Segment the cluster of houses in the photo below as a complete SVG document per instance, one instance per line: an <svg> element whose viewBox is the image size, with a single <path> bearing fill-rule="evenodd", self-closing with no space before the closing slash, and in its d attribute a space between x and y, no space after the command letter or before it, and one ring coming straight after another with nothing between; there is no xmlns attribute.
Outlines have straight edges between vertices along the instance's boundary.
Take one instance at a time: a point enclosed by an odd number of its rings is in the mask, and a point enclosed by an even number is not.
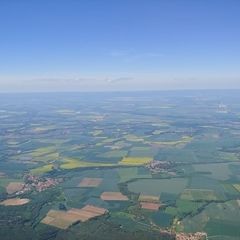
<svg viewBox="0 0 240 240"><path fill-rule="evenodd" d="M172 171L172 168L173 170L175 164L173 162L169 161L164 161L154 160L152 161L148 164L146 166L151 172L152 173L159 173Z"/></svg>
<svg viewBox="0 0 240 240"><path fill-rule="evenodd" d="M197 232L195 233L177 233L176 236L176 240L207 240L208 238L207 239L207 234L204 232Z"/></svg>
<svg viewBox="0 0 240 240"><path fill-rule="evenodd" d="M56 179L47 177L40 177L29 174L25 176L25 183L20 191L16 192L16 195L19 195L29 191L34 190L38 192L41 192L47 189L57 185L64 180L60 179Z"/></svg>

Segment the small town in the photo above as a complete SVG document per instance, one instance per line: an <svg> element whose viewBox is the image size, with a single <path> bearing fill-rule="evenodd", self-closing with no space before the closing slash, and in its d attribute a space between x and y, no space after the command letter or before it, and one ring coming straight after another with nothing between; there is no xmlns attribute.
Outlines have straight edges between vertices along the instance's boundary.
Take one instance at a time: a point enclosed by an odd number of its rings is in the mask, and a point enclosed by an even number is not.
<svg viewBox="0 0 240 240"><path fill-rule="evenodd" d="M20 195L29 191L36 190L34 191L41 192L52 187L58 185L61 181L62 183L63 179L57 179L46 177L40 177L29 174L24 177L25 184L24 182L22 189L16 192L15 195Z"/></svg>
<svg viewBox="0 0 240 240"><path fill-rule="evenodd" d="M176 236L176 240L207 240L208 238L207 239L207 234L204 232L197 232L195 233L177 233Z"/></svg>

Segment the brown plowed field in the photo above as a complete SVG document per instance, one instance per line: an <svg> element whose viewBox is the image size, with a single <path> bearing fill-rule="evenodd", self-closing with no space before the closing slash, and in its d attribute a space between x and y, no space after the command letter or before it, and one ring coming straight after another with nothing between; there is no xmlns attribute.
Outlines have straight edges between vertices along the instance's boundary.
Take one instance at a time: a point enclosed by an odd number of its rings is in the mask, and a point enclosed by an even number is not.
<svg viewBox="0 0 240 240"><path fill-rule="evenodd" d="M119 192L103 192L101 195L101 199L107 201L127 201L128 199L128 197Z"/></svg>
<svg viewBox="0 0 240 240"><path fill-rule="evenodd" d="M144 202L140 202L141 208L144 209L156 211L158 211L160 207L160 204L154 203Z"/></svg>

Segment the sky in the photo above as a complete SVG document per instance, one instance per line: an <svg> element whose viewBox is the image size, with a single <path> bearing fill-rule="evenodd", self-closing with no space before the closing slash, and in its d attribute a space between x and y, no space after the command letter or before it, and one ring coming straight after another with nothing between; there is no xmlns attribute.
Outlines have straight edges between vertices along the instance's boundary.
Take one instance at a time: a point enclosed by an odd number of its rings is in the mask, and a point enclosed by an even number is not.
<svg viewBox="0 0 240 240"><path fill-rule="evenodd" d="M233 89L240 88L240 0L234 0L73 0L0 0L0 92L23 92L106 91L163 90L188 89Z"/></svg>

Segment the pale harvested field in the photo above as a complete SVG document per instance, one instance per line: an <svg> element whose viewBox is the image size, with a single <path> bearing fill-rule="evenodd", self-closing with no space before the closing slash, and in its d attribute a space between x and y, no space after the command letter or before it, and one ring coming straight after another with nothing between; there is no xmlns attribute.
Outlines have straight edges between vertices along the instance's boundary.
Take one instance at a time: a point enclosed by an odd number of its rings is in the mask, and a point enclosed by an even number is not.
<svg viewBox="0 0 240 240"><path fill-rule="evenodd" d="M96 187L100 185L102 181L102 178L83 178L81 182L79 183L79 187Z"/></svg>
<svg viewBox="0 0 240 240"><path fill-rule="evenodd" d="M9 206L20 206L28 203L30 200L28 199L12 198L14 199L8 199L1 202L0 201L0 205Z"/></svg>
<svg viewBox="0 0 240 240"><path fill-rule="evenodd" d="M54 210L50 210L47 215L41 222L45 224L49 225L62 229L66 229L70 226L78 221L79 221L79 217L75 214L73 214L63 211Z"/></svg>
<svg viewBox="0 0 240 240"><path fill-rule="evenodd" d="M12 194L23 189L24 185L23 183L17 182L12 182L7 185L6 190L8 194Z"/></svg>
<svg viewBox="0 0 240 240"><path fill-rule="evenodd" d="M140 202L140 205L142 209L145 209L154 211L158 211L161 205L156 203L142 202Z"/></svg>
<svg viewBox="0 0 240 240"><path fill-rule="evenodd" d="M81 209L77 209L73 208L67 211L50 210L47 215L41 222L45 224L49 225L62 229L66 229L72 225L73 224L79 221L84 222L98 216L104 215L107 211L106 209L97 207L91 205L87 205Z"/></svg>
<svg viewBox="0 0 240 240"><path fill-rule="evenodd" d="M101 195L101 199L107 201L127 201L128 199L128 197L124 195L120 192L103 192Z"/></svg>
<svg viewBox="0 0 240 240"><path fill-rule="evenodd" d="M104 215L107 211L106 209L97 207L91 205L87 205L81 209L70 209L68 212L79 216L79 220L83 222L98 216Z"/></svg>
<svg viewBox="0 0 240 240"><path fill-rule="evenodd" d="M107 212L107 209L93 206L94 205L87 205L81 209L84 210L95 213L101 215Z"/></svg>
<svg viewBox="0 0 240 240"><path fill-rule="evenodd" d="M64 229L66 229L74 223L73 221L69 221L63 218L54 218L47 216L41 221L41 222L45 224L53 226L57 228Z"/></svg>
<svg viewBox="0 0 240 240"><path fill-rule="evenodd" d="M158 196L148 195L140 194L139 199L137 199L141 202L157 203L159 203L160 199L160 197Z"/></svg>

